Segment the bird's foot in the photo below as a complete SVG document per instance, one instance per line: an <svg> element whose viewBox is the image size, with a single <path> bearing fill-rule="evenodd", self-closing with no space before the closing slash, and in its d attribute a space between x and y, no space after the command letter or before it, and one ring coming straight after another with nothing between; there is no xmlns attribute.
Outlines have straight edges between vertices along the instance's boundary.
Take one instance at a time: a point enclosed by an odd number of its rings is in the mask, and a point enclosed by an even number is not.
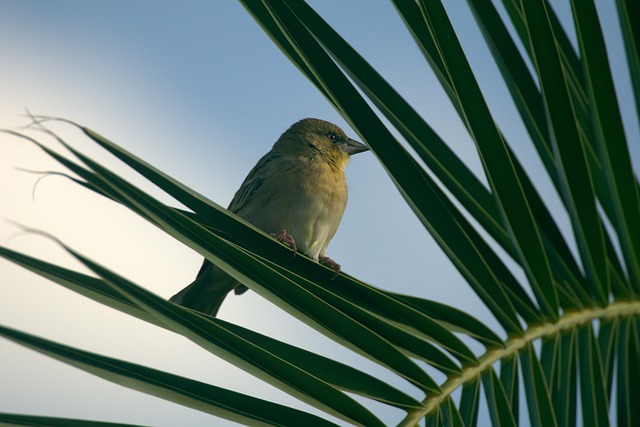
<svg viewBox="0 0 640 427"><path fill-rule="evenodd" d="M285 244L289 246L293 251L294 255L294 258L297 253L297 247L294 239L292 235L288 234L284 228L277 233L271 233L270 235L276 238L276 240Z"/></svg>
<svg viewBox="0 0 640 427"><path fill-rule="evenodd" d="M330 258L326 256L319 256L318 261L322 264L327 266L333 269L335 273L335 274L332 278L332 280L338 277L339 274L341 270L341 266Z"/></svg>

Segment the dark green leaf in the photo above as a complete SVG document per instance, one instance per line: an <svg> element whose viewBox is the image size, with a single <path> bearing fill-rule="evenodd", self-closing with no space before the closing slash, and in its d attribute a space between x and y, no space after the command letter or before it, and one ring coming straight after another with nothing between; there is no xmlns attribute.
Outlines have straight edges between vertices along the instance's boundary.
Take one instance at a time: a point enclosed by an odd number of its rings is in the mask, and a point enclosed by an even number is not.
<svg viewBox="0 0 640 427"><path fill-rule="evenodd" d="M38 416L21 414L5 413L0 413L0 425L15 426L48 427L136 427L132 424L126 424L106 422L65 418Z"/></svg>
<svg viewBox="0 0 640 427"><path fill-rule="evenodd" d="M514 418L518 419L519 409L519 385L520 383L518 373L518 358L514 355L500 360L500 379L504 387L506 395L509 401Z"/></svg>
<svg viewBox="0 0 640 427"><path fill-rule="evenodd" d="M613 373L620 322L618 318L614 318L612 319L604 319L600 321L598 333L598 343L603 362L604 376L605 384L607 391L607 399L611 402L611 396Z"/></svg>
<svg viewBox="0 0 640 427"><path fill-rule="evenodd" d="M480 378L475 378L463 384L461 398L459 406L460 408L460 413L465 426L470 427L474 427L477 425L478 417L478 412L480 400Z"/></svg>
<svg viewBox="0 0 640 427"><path fill-rule="evenodd" d="M576 334L575 330L561 332L560 339L560 343L557 374L552 389L552 395L559 425L576 426L577 398L577 351Z"/></svg>
<svg viewBox="0 0 640 427"><path fill-rule="evenodd" d="M634 93L636 108L636 112L640 121L640 4L634 0L616 0L616 3L620 25L627 57L627 61L629 68L629 72Z"/></svg>
<svg viewBox="0 0 640 427"><path fill-rule="evenodd" d="M595 137L592 142L596 148L608 190L607 194L611 207L608 213L617 233L623 256L626 262L626 268L636 292L640 292L640 215L640 199L628 149L619 108L601 28L593 0L577 1L572 0L572 7L587 89L590 100L590 115Z"/></svg>
<svg viewBox="0 0 640 427"><path fill-rule="evenodd" d="M570 97L564 79L557 76L564 76L560 57L547 11L542 0L527 1L522 4L535 64L538 75L552 135L552 145L559 169L564 200L572 219L572 223L578 246L591 287L591 291L600 303L604 304L610 288L602 223L597 211L593 185Z"/></svg>
<svg viewBox="0 0 640 427"><path fill-rule="evenodd" d="M620 331L618 342L617 383L617 393L616 397L617 401L616 410L618 425L631 427L640 425L640 406L637 398L640 394L640 337L638 333L637 323L631 318L621 320Z"/></svg>
<svg viewBox="0 0 640 427"><path fill-rule="evenodd" d="M509 150L492 118L478 85L442 5L439 1L422 1L421 6L423 14L445 64L463 111L463 120L467 125L475 142L496 202L519 257L520 264L523 266L542 312L551 319L557 319L558 309L558 299L553 283L550 264L542 243L540 231L535 221Z"/></svg>
<svg viewBox="0 0 640 427"><path fill-rule="evenodd" d="M543 243L548 252L552 267L558 270L553 272L564 279L558 279L559 290L566 286L570 288L564 292L581 292L581 274L558 228L521 165L507 146L507 152L512 158L515 172L522 183L522 187L541 230ZM477 15L481 26L490 30L484 34L489 35L488 39L491 46L507 46L508 53L494 49L499 63L507 62L520 57L517 51L509 50L513 45L505 35L506 30L501 26L501 21L491 3L487 1L480 2L476 1L474 11L482 13ZM458 112L463 120L465 115L457 93L451 89L451 82L450 77L442 64L443 60L439 50L433 48L423 49L429 61ZM411 29L420 46L435 46L432 34L424 24L424 31L413 31L415 16L420 12L412 1L396 1L395 4L407 24ZM573 298L569 299L564 298L560 301L566 307L572 308L581 307L581 302ZM507 245L502 245L511 256L520 261L511 244ZM526 316L514 299L514 305L528 322L531 322L530 317ZM520 68L517 73L518 76L529 76ZM531 84L526 88L536 90L533 82L526 82ZM505 79L509 85L511 79L507 72ZM466 122L469 131L473 134L470 123ZM540 95L537 94L536 100L540 105ZM520 98L514 95L517 104ZM555 168L550 173L555 176ZM516 68L524 64L515 64ZM590 302L583 296L583 301ZM514 289L506 282L510 289ZM490 35L497 31L498 34Z"/></svg>
<svg viewBox="0 0 640 427"><path fill-rule="evenodd" d="M579 130L584 139L589 167L594 181L596 193L608 217L616 216L609 196L610 190L605 183L605 179L594 142L596 138L593 130L588 97L583 81L582 66L563 28L548 1L545 0L546 10L552 26L566 79ZM608 233L604 233L605 242L611 270L612 285L616 286L617 294L627 296L631 291L631 285L624 280L620 281L618 277L624 275L623 270L619 265L616 252L608 249L612 246ZM528 35L526 31L520 2L516 0L502 0L524 44L531 55L531 50ZM580 278L580 274L576 274L574 269L563 272L565 277L569 280L568 285L575 286L572 277ZM558 189L563 196L562 187L556 183ZM551 260L554 264L556 260L551 252ZM556 175L555 171L549 171L551 176ZM570 203L565 200L565 205L569 208ZM583 280L578 280L579 284Z"/></svg>
<svg viewBox="0 0 640 427"><path fill-rule="evenodd" d="M296 365L317 377L341 389L395 406L403 408L414 408L419 406L419 402L379 380L354 368L276 340L222 320L206 316L209 321L219 324L236 335L259 346L283 359L296 360ZM164 328L166 325L140 307L133 301L127 298L99 279L85 275L0 247L0 256L12 261L77 293L143 320Z"/></svg>
<svg viewBox="0 0 640 427"><path fill-rule="evenodd" d="M537 426L541 427L558 425L551 402L551 394L547 385L542 368L531 343L529 343L519 352L525 392L527 397L529 417L532 426Z"/></svg>
<svg viewBox="0 0 640 427"><path fill-rule="evenodd" d="M576 426L577 389L576 358L576 343L575 330L569 329L553 337L543 340L541 355L541 363L551 396L554 411L559 426Z"/></svg>
<svg viewBox="0 0 640 427"><path fill-rule="evenodd" d="M443 416L442 411L440 407L438 407L435 411L431 412L426 418L425 416L425 427L441 427L443 424Z"/></svg>
<svg viewBox="0 0 640 427"><path fill-rule="evenodd" d="M606 387L604 381L601 355L593 334L593 330L591 324L587 324L578 329L578 362L583 420L584 425L588 427L593 426L600 427L609 425L608 414L608 403Z"/></svg>
<svg viewBox="0 0 640 427"><path fill-rule="evenodd" d="M260 378L298 398L325 411L344 419L357 421L367 425L383 425L376 417L361 405L325 382L318 379L302 369L280 358L226 329L223 324L209 322L199 314L164 300L139 287L66 247L72 255L101 277L116 290L134 301L164 324L168 329L178 332L204 348Z"/></svg>
<svg viewBox="0 0 640 427"><path fill-rule="evenodd" d="M8 328L0 326L0 335L8 339L110 381L155 396L214 415L241 423L250 424L260 422L272 425L288 426L313 425L336 425L316 416L260 399L146 367L65 346Z"/></svg>
<svg viewBox="0 0 640 427"><path fill-rule="evenodd" d="M398 124L402 119L401 112L410 108L398 95L394 97L384 96L393 90L372 70L368 74L375 74L376 79L367 84L364 69L369 70L369 65L363 60L354 64L352 59L357 53L348 54L349 47L343 42L347 51L339 60L353 78L403 135L431 169L463 205L515 260L519 260L518 255L509 237L494 203L488 200L491 196L482 185L475 184L472 177L468 179L462 193L450 181L449 175L453 174L462 184L465 173L457 163L457 158L451 159L452 153L441 147L440 139L435 134L431 136L425 129L423 137L418 137L418 142L414 143L416 129L424 127L416 112L402 123ZM437 49L424 20L418 18L420 10L414 1L396 0L394 4L428 59L446 92L461 116L463 112ZM504 265L490 255L488 259L493 269L507 287L507 292L512 291L513 304L518 312L527 322L534 323L538 322L530 310L532 306L527 295L522 293L521 286L504 270ZM530 202L544 228L554 236L544 241L553 241L565 245L553 221L539 199L534 188L529 182L527 176L514 158L515 165L519 178L523 180L524 189L530 198ZM570 257L557 264L562 266L573 263L568 249L562 254ZM476 234L473 228L468 227L467 232L474 241ZM550 254L556 259L559 255L552 246ZM326 25L321 34L326 34L331 29ZM381 85L385 85L386 92L378 90ZM494 254L490 251L481 249L481 253ZM330 41L323 42L331 49ZM338 48L331 51L335 55ZM428 145L420 141L429 141ZM475 243L482 248L482 243ZM427 154L422 154L425 149ZM579 272L576 265L575 271Z"/></svg>
<svg viewBox="0 0 640 427"><path fill-rule="evenodd" d="M544 4L546 8L550 23L558 44L558 49L561 54L562 63L567 72L570 85L575 93L575 99L583 104L587 101L587 97L582 85L583 80L582 71L579 60L571 42L558 18L548 0L544 0ZM527 25L522 8L521 0L502 0L503 3L519 35L522 42L533 62L533 55L530 40L530 36L527 30Z"/></svg>
<svg viewBox="0 0 640 427"><path fill-rule="evenodd" d="M539 155L556 188L560 188L557 167L549 139L548 128L541 95L531 74L515 43L509 35L506 27L492 2L485 0L467 0L472 10L498 66ZM535 217L543 232L543 242L548 250L551 264L555 271L566 280L567 286L575 292L580 292L584 286L581 272L557 226L534 189L530 187L528 178L521 173L521 178ZM588 295L581 295L582 300L589 301Z"/></svg>
<svg viewBox="0 0 640 427"><path fill-rule="evenodd" d="M504 427L509 426L516 427L517 423L513 413L507 396L501 381L498 378L494 370L490 368L482 373L482 381L491 420L494 427Z"/></svg>
<svg viewBox="0 0 640 427"><path fill-rule="evenodd" d="M449 395L445 400L442 410L443 420L443 425L446 427L465 427L462 417L451 397Z"/></svg>
<svg viewBox="0 0 640 427"><path fill-rule="evenodd" d="M548 130L541 95L521 54L492 2L484 0L467 0L473 12L499 68L531 138L543 162L553 181L557 182L557 172L555 159L548 140Z"/></svg>
<svg viewBox="0 0 640 427"><path fill-rule="evenodd" d="M503 347L503 340L490 329L474 317L454 307L445 305L438 302L412 296L388 293L393 297L410 304L435 319L439 320L452 330L461 332L474 338L481 342L486 346L496 346Z"/></svg>

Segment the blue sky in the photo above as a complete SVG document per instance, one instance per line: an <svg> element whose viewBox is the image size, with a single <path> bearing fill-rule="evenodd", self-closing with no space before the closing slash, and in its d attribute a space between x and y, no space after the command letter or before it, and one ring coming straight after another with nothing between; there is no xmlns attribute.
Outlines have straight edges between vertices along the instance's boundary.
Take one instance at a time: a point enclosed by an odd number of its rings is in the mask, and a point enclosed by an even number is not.
<svg viewBox="0 0 640 427"><path fill-rule="evenodd" d="M352 137L358 138L326 100L280 52L238 2L168 2L0 1L0 128L16 129L27 124L25 108L37 114L65 117L92 128L224 206L228 203L248 171L290 124L304 117L318 117L341 124ZM50 232L83 253L166 298L193 280L201 258L127 211L57 176L40 181L31 199L37 176L14 169L57 170L38 148L3 135L0 139L0 217ZM304 409L309 408L209 354L184 339L146 325L94 303L0 260L0 323L72 345L159 368ZM342 225L327 252L351 274L379 287L441 301L469 312L499 331L498 327L402 199L373 154L356 155L347 169L351 197ZM157 425L206 425L211 417L103 381L0 339L0 384L0 411L78 417ZM344 2L335 0L310 3L402 93L477 174L483 175L474 145L392 6L384 2ZM544 194L551 189L465 2L444 1L498 124ZM228 298L219 316L346 362L369 368L372 364L342 348L284 314L253 293ZM16 233L16 227L6 221L0 222L0 241L11 248L80 269L59 247L39 236ZM624 115L635 115L612 2L599 1L613 62ZM51 126L74 144L154 192L151 188L67 126ZM640 161L638 129L632 120L626 129L636 167ZM554 196L551 207L568 236L570 227ZM388 424L398 420L399 413L378 407L373 407ZM563 2L554 2L561 17L571 13Z"/></svg>

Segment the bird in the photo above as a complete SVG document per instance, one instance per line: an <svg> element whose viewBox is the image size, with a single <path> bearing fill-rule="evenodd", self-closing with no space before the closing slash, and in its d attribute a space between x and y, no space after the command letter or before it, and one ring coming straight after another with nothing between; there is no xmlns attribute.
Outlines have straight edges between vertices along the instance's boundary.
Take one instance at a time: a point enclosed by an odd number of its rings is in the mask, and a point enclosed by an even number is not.
<svg viewBox="0 0 640 427"><path fill-rule="evenodd" d="M339 126L323 120L312 118L305 118L293 124L279 137L269 152L261 158L249 173L229 204L227 209L290 247L294 253L301 252L312 259L333 269L337 277L341 266L326 255L327 246L336 233L346 207L348 195L345 168L351 155L370 150L366 145L348 137ZM205 259L194 281L171 298L172 302L215 317L227 294L233 290L236 295L244 293L248 288Z"/></svg>

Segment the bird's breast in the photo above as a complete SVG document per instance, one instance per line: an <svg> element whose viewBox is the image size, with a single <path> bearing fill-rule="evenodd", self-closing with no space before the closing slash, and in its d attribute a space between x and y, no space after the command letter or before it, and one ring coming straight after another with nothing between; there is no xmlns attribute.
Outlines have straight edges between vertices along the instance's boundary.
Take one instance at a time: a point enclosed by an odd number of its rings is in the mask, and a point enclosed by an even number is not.
<svg viewBox="0 0 640 427"><path fill-rule="evenodd" d="M267 179L253 197L248 208L239 214L267 233L277 232L283 229L293 236L299 250L315 259L324 254L327 246L334 235L342 218L347 202L347 186L344 171L321 161L303 161L283 162L277 171L277 179Z"/></svg>
<svg viewBox="0 0 640 427"><path fill-rule="evenodd" d="M316 260L319 255L324 255L328 244L335 234L340 223L347 203L347 186L343 171L333 171L330 167L326 170L315 171L312 169L303 182L298 196L292 200L291 225L292 223L291 233L294 237L298 234L301 241L300 246L305 253Z"/></svg>

